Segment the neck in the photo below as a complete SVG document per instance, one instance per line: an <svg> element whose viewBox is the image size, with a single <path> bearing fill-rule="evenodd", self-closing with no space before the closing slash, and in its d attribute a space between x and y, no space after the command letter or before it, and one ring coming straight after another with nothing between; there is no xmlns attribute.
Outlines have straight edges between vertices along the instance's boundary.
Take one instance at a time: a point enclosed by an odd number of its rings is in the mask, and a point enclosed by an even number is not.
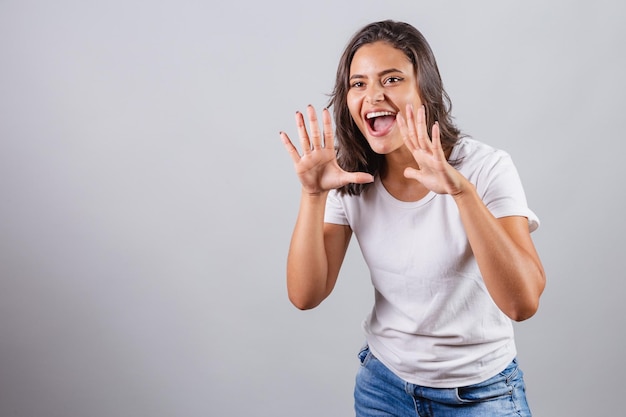
<svg viewBox="0 0 626 417"><path fill-rule="evenodd" d="M380 173L382 183L390 194L400 201L416 201L424 197L428 194L429 190L419 182L413 179L409 179L404 176L404 172L407 167L411 167L419 169L419 166L411 153L405 146L385 156L385 164ZM445 151L446 160L450 157L451 149Z"/></svg>
<svg viewBox="0 0 626 417"><path fill-rule="evenodd" d="M409 179L404 176L404 170L408 167L419 168L419 167L412 155L405 146L397 151L385 156L385 165L381 171L381 180L387 191L398 200L405 201L416 201L422 198L430 191L424 187L421 183L413 179Z"/></svg>

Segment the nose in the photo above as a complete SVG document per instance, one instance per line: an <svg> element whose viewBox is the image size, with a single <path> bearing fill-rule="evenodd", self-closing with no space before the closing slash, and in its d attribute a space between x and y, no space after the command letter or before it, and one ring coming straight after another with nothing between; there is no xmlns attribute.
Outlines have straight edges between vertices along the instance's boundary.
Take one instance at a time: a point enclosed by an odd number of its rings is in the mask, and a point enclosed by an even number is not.
<svg viewBox="0 0 626 417"><path fill-rule="evenodd" d="M384 95L381 86L374 84L375 85L370 85L366 93L366 101L370 104L375 104L379 102L384 100Z"/></svg>

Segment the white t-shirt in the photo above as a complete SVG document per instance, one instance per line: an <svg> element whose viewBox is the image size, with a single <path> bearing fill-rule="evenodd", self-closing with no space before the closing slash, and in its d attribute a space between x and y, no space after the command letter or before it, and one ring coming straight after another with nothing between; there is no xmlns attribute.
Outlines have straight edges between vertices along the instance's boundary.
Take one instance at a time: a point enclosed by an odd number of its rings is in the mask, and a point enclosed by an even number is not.
<svg viewBox="0 0 626 417"><path fill-rule="evenodd" d="M390 195L378 177L360 196L339 195L336 191L329 193L325 215L325 222L351 226L370 272L375 292L375 305L362 324L371 352L398 376L406 381L427 387L446 388L475 384L494 376L505 368L516 354L511 320L496 306L486 288L471 249L453 197L431 192L419 201L403 203ZM475 186L480 197L495 217L523 216L528 218L531 232L539 226L538 218L528 207L519 175L509 155L473 139L463 138L454 147L450 159L460 161L456 168Z"/></svg>

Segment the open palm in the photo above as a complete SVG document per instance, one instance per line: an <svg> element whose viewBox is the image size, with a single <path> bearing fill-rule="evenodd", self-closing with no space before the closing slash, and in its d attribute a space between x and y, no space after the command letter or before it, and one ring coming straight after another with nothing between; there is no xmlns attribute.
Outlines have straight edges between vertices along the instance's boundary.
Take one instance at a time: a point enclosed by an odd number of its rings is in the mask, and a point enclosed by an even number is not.
<svg viewBox="0 0 626 417"><path fill-rule="evenodd" d="M307 106L307 112L309 120L310 136L307 130L302 112L296 112L296 123L302 149L302 156L298 151L286 133L282 132L280 134L286 149L292 158L296 172L305 192L313 194L339 188L350 183L366 183L374 181L372 175L365 173L349 173L342 169L337 163L330 112L326 109L323 110L323 136L320 132L316 112L312 106Z"/></svg>
<svg viewBox="0 0 626 417"><path fill-rule="evenodd" d="M407 107L407 121L399 113L398 117L400 129L406 143L420 169L407 167L404 174L408 178L413 178L430 190L439 194L449 194L454 195L460 191L463 181L462 175L453 167L449 164L442 148L438 122L432 128L432 142L428 135L425 119L425 112L423 107L419 108L416 121L411 107Z"/></svg>

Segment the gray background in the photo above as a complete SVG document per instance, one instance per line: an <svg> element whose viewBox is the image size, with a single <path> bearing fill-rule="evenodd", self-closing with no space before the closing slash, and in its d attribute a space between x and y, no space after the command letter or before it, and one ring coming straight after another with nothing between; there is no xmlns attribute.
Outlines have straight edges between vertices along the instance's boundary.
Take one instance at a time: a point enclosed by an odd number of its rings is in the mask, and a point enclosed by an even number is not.
<svg viewBox="0 0 626 417"><path fill-rule="evenodd" d="M369 278L355 244L351 249L335 293L316 310L301 313L288 303L284 281L285 256L298 204L299 185L279 138L279 129L295 135L293 113L310 103L322 107L332 87L338 57L349 37L366 22L388 18L409 21L423 32L434 48L459 127L476 138L511 152L522 177L530 204L543 221L534 236L549 278L538 315L516 326L520 361L526 373L529 399L536 416L579 416L620 414L625 345L622 307L626 285L619 258L625 247L623 164L626 15L619 1L400 1L234 2L109 0L105 1L0 1L0 417L223 416L350 416L356 353L362 341L360 323L372 300Z"/></svg>

